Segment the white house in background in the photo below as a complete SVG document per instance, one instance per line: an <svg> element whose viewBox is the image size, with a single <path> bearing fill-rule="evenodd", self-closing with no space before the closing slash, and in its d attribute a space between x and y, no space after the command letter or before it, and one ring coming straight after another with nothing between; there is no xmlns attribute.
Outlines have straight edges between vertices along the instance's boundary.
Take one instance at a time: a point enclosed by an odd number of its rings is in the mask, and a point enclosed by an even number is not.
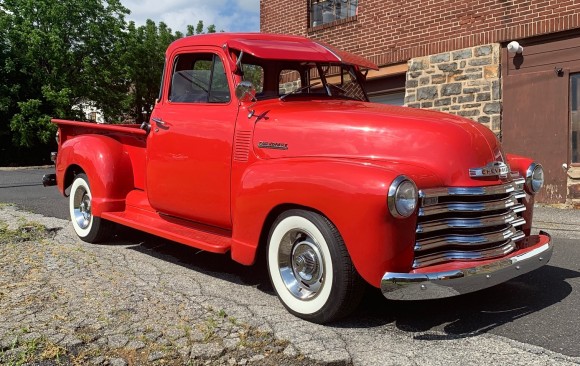
<svg viewBox="0 0 580 366"><path fill-rule="evenodd" d="M74 110L80 111L83 113L85 120L98 123L105 123L104 118L104 114L101 110L96 107L94 101L83 101L71 107Z"/></svg>

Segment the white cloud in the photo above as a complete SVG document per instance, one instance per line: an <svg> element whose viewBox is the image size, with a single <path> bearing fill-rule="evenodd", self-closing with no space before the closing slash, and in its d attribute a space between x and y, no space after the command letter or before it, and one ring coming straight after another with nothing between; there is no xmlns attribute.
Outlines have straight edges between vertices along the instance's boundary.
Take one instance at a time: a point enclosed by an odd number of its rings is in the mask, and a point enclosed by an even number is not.
<svg viewBox="0 0 580 366"><path fill-rule="evenodd" d="M126 19L133 20L138 25L143 25L147 19L151 19L157 23L164 21L172 30L185 32L188 24L196 26L199 20L203 21L206 27L211 24L215 25L217 30L250 32L259 31L259 0L140 0L120 0L132 13Z"/></svg>
<svg viewBox="0 0 580 366"><path fill-rule="evenodd" d="M238 0L234 1L238 4L238 7L248 12L259 11L259 0Z"/></svg>

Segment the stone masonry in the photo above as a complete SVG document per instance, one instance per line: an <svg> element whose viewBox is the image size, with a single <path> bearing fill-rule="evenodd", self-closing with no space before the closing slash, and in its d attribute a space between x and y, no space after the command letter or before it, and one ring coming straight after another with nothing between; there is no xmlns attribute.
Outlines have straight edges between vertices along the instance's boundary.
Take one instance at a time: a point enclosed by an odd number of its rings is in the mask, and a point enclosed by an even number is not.
<svg viewBox="0 0 580 366"><path fill-rule="evenodd" d="M580 208L580 166L571 166L566 169L567 175L568 199L567 203L571 204L576 208Z"/></svg>
<svg viewBox="0 0 580 366"><path fill-rule="evenodd" d="M409 66L406 79L406 90L405 103L407 107L421 108L442 111L472 119L485 125L498 135L501 127L501 92L499 44L489 44L412 59L408 62Z"/></svg>

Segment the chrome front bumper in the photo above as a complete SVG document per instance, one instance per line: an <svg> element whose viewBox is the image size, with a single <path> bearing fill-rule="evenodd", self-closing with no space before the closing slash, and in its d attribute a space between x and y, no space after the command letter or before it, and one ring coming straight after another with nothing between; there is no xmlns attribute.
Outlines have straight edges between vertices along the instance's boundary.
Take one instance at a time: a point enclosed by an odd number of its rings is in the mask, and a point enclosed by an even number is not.
<svg viewBox="0 0 580 366"><path fill-rule="evenodd" d="M455 296L476 291L499 284L536 269L548 263L552 255L553 247L550 235L541 231L539 236L532 236L525 239L527 243L534 239L538 239L536 243L527 244L523 252L519 250L513 255L480 265L438 272L394 273L388 272L384 274L381 283L382 294L388 299L395 300L419 300L443 298Z"/></svg>

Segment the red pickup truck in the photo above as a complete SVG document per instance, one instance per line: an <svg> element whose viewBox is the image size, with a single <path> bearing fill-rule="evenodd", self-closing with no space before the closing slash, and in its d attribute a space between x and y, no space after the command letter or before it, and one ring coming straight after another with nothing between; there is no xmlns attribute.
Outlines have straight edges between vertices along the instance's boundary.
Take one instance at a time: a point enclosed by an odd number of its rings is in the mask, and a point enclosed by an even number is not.
<svg viewBox="0 0 580 366"><path fill-rule="evenodd" d="M543 167L528 158L504 153L495 135L483 125L450 114L369 103L364 87L364 71L377 66L365 59L314 40L292 36L220 33L182 38L169 46L159 96L149 122L140 125L120 125L54 120L59 127L55 174L45 177L46 185L56 185L69 199L72 224L80 239L89 242L105 241L117 223L210 252L229 254L238 263L252 265L260 253L264 254L273 286L285 308L299 317L323 324L350 313L359 303L366 284L379 288L387 299L414 300L449 297L493 286L546 264L552 255L552 243L549 234L531 235L534 196L543 185Z"/></svg>

